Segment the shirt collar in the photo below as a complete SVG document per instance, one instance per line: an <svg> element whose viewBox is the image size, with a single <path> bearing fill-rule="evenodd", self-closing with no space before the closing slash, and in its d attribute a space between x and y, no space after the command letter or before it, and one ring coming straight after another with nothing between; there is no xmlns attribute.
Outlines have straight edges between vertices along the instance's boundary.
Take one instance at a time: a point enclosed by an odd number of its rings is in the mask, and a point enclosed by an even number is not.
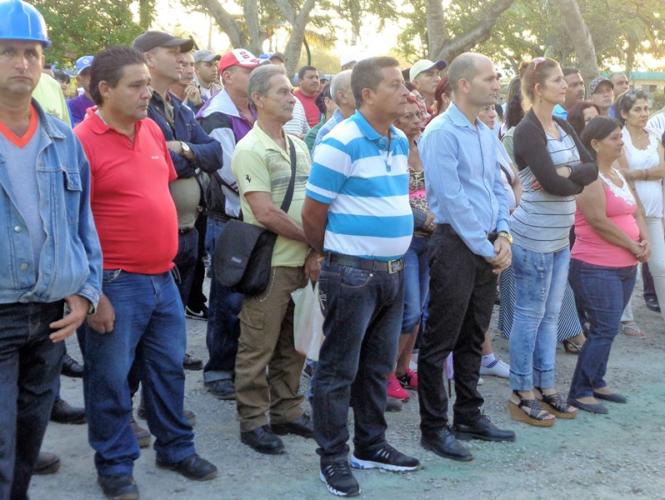
<svg viewBox="0 0 665 500"><path fill-rule="evenodd" d="M97 113L98 106L94 106L87 109L86 114L85 121L90 120L90 130L97 135L101 135L111 132L127 137L123 134L122 134L113 128L102 119ZM139 133L144 120L140 120L135 123L135 137Z"/></svg>
<svg viewBox="0 0 665 500"><path fill-rule="evenodd" d="M389 143L395 140L398 135L397 129L392 124L389 128L390 138L383 135L376 131L359 110L355 110L357 111L349 118L355 121L359 129L368 141L376 142L379 147L387 150Z"/></svg>
<svg viewBox="0 0 665 500"><path fill-rule="evenodd" d="M484 123L483 123L478 119L475 120L475 124L471 123L468 118L455 104L456 103L451 103L445 113L446 116L452 121L455 126L476 129L482 129L487 128Z"/></svg>
<svg viewBox="0 0 665 500"><path fill-rule="evenodd" d="M255 121L253 127L254 132L258 135L261 142L266 149L277 151L284 155L288 154L275 141L272 137L271 137L262 129L257 121ZM283 132L286 141L287 149L289 146L289 142L287 134Z"/></svg>

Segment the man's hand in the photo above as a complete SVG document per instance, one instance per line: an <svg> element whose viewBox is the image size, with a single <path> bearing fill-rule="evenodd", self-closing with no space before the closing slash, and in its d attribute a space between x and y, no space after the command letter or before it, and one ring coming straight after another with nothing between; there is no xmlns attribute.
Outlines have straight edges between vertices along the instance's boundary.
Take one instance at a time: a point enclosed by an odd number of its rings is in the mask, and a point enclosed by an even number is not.
<svg viewBox="0 0 665 500"><path fill-rule="evenodd" d="M76 329L83 323L90 307L90 302L82 296L76 295L70 295L64 299L70 311L63 318L50 324L49 327L55 330L49 337L54 342L60 342L75 333Z"/></svg>
<svg viewBox="0 0 665 500"><path fill-rule="evenodd" d="M498 236L494 243L495 258L485 258L493 267L493 273L498 274L510 266L512 261L512 254L511 245L507 239L501 236Z"/></svg>
<svg viewBox="0 0 665 500"><path fill-rule="evenodd" d="M436 225L434 217L432 214L428 214L425 222L423 225L423 229L429 233L433 233L436 229Z"/></svg>
<svg viewBox="0 0 665 500"><path fill-rule="evenodd" d="M322 256L318 251L312 250L308 256L305 262L304 267L305 276L310 279L315 284L318 280L320 272Z"/></svg>
<svg viewBox="0 0 665 500"><path fill-rule="evenodd" d="M177 140L166 141L167 148L172 152L181 156L183 152L182 145L181 141Z"/></svg>
<svg viewBox="0 0 665 500"><path fill-rule="evenodd" d="M88 318L87 323L91 328L99 333L111 333L114 327L115 317L114 309L109 299L104 295L101 297L95 313Z"/></svg>
<svg viewBox="0 0 665 500"><path fill-rule="evenodd" d="M202 98L199 89L193 84L188 86L185 90L185 95L186 99L196 106L200 106L202 103Z"/></svg>

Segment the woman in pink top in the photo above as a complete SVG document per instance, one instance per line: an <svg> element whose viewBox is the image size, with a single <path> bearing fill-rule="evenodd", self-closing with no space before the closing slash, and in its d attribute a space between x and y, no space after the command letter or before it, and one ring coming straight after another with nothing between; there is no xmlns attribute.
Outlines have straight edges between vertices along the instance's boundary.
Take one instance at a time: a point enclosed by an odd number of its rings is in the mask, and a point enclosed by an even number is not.
<svg viewBox="0 0 665 500"><path fill-rule="evenodd" d="M570 279L577 301L586 314L590 325L588 338L580 352L569 395L569 404L593 413L607 413L607 409L599 400L626 403L626 398L608 388L604 379L612 343L619 330L621 314L629 300L634 286L637 263L647 261L650 255L648 232L641 205L637 196L622 174L613 166L624 150L620 125L612 119L598 116L589 123L582 133L582 142L596 159L600 176L578 196L575 225L576 238L571 254Z"/></svg>

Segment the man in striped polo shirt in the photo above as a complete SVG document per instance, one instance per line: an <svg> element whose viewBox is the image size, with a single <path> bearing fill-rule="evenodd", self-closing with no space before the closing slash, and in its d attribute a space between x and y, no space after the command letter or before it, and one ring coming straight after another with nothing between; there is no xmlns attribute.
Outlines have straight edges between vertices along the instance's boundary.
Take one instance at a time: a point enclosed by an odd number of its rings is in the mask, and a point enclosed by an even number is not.
<svg viewBox="0 0 665 500"><path fill-rule="evenodd" d="M350 83L359 110L331 131L317 148L307 188L303 216L303 227L310 246L325 253L320 276L320 299L325 316L324 331L325 338L313 382L313 411L314 433L321 459L321 477L331 493L341 496L356 496L361 491L348 466L347 417L350 402L354 410L355 432L352 465L357 468L377 468L394 471L409 471L419 468L419 461L392 448L385 440L386 380L396 357L403 312L403 256L409 246L413 229L413 218L408 199L408 144L405 135L391 125L405 108L408 93L396 60L386 57L361 60L353 69Z"/></svg>

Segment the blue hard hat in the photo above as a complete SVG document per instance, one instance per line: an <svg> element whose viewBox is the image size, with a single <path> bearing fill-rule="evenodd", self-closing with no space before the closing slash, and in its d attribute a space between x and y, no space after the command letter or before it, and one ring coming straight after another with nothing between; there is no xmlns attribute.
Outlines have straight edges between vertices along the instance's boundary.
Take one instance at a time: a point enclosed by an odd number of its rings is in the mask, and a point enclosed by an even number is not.
<svg viewBox="0 0 665 500"><path fill-rule="evenodd" d="M46 25L43 17L35 7L21 0L0 0L0 40L10 40L33 41L39 42L46 47L50 46L50 42L48 39Z"/></svg>

